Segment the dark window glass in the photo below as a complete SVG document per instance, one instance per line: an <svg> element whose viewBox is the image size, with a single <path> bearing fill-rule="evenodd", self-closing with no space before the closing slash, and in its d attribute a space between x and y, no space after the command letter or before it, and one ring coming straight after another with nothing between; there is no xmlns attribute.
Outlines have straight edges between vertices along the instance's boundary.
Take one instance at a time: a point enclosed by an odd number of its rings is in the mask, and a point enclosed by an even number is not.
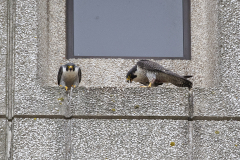
<svg viewBox="0 0 240 160"><path fill-rule="evenodd" d="M190 59L190 0L67 0L67 58L93 57L104 58L149 58L158 59L167 58Z"/></svg>

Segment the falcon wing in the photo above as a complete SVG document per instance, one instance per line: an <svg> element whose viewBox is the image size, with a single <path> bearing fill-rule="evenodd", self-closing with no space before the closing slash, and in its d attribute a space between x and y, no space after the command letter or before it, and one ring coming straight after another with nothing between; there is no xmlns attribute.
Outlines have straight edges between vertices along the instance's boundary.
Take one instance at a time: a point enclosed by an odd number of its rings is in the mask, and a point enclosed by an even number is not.
<svg viewBox="0 0 240 160"><path fill-rule="evenodd" d="M79 84L81 81L81 70L79 66L78 72Z"/></svg>
<svg viewBox="0 0 240 160"><path fill-rule="evenodd" d="M188 87L190 90L192 87L192 82L181 76L175 73L171 72L167 72L164 74L167 74L166 78L168 82L169 82L175 85L175 86L182 87Z"/></svg>
<svg viewBox="0 0 240 160"><path fill-rule="evenodd" d="M137 64L140 68L145 69L149 71L156 72L161 72L171 76L173 76L185 79L185 78L167 69L155 62L154 62L147 60L141 60L137 62Z"/></svg>
<svg viewBox="0 0 240 160"><path fill-rule="evenodd" d="M58 85L60 85L60 83L63 71L63 67L62 65L59 69L58 76Z"/></svg>
<svg viewBox="0 0 240 160"><path fill-rule="evenodd" d="M163 71L168 69L166 69L160 65L158 63L147 60L141 60L137 62L137 66L138 66L143 69L145 69L149 71L158 72L165 72Z"/></svg>
<svg viewBox="0 0 240 160"><path fill-rule="evenodd" d="M164 82L169 82L177 86L182 87L187 87L191 88L193 83L186 79L187 78L191 77L189 76L187 77L186 78L177 74L167 69L166 69L160 65L158 63L146 60L140 60L137 64L140 68L145 69L149 71L156 72L160 73L162 78L164 79Z"/></svg>

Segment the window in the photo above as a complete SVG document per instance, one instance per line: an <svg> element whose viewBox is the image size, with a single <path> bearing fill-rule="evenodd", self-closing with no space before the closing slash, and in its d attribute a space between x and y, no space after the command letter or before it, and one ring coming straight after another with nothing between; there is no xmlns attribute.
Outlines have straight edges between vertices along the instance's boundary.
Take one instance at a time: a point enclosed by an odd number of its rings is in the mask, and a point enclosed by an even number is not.
<svg viewBox="0 0 240 160"><path fill-rule="evenodd" d="M67 0L67 58L137 58L144 59L142 58L161 59L165 58L176 59L190 59L191 46L190 33L190 0Z"/></svg>

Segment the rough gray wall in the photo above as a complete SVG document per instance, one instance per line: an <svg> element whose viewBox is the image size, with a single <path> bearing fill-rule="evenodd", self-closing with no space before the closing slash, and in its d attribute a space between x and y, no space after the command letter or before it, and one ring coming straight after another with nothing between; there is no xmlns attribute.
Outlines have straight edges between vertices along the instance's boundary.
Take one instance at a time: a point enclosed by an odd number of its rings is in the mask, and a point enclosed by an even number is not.
<svg viewBox="0 0 240 160"><path fill-rule="evenodd" d="M187 159L188 155L188 121L160 120L137 120L115 119L111 120L91 119L74 119L70 120L58 119L45 119L39 118L35 119L24 118L26 119L16 118L14 121L14 136L13 141L14 145L13 150L13 159L68 159L69 156L72 159L119 159L155 159L170 158ZM175 146L168 145L172 142L174 142ZM72 152L68 152L70 148Z"/></svg>
<svg viewBox="0 0 240 160"><path fill-rule="evenodd" d="M240 117L240 97L239 95L240 91L239 87L240 83L240 70L239 66L240 62L239 55L239 44L240 20L239 22L240 14L240 2L236 0L237 1L219 1L219 21L218 19L220 33L219 37L219 41L220 53L219 52L220 66L220 86L211 88L194 88L194 100L195 116L211 116L216 117L220 116L233 117Z"/></svg>
<svg viewBox="0 0 240 160"><path fill-rule="evenodd" d="M7 134L6 119L2 118L0 118L0 147L1 145L0 150L0 159L5 159L6 155L6 143L7 145L6 140L7 140L6 136Z"/></svg>
<svg viewBox="0 0 240 160"><path fill-rule="evenodd" d="M6 78L5 80L6 74L6 63L8 47L7 48L8 42L7 44L8 40L7 18L7 1L3 0L1 0L0 3L0 65L1 63L0 71L1 75L0 76L0 111L0 115L5 115L6 113L6 107L5 103L6 95Z"/></svg>
<svg viewBox="0 0 240 160"><path fill-rule="evenodd" d="M33 119L24 118L26 119L19 118L15 118L14 121L14 130L13 135L14 133L13 142L13 159L66 159L66 133L67 120L61 119Z"/></svg>
<svg viewBox="0 0 240 160"><path fill-rule="evenodd" d="M193 159L239 159L240 155L239 154L240 132L239 121L195 121L194 123L193 140Z"/></svg>
<svg viewBox="0 0 240 160"><path fill-rule="evenodd" d="M127 159L222 159L230 158L235 159L240 158L239 151L239 109L240 100L239 87L240 83L239 56L240 2L236 0L200 0L191 0L192 60L154 60L164 66L182 75L189 74L193 75L194 89L190 92L185 88L178 88L172 85L165 85L155 88L138 88L139 84L131 84L125 83L125 73L139 60L127 59L77 59L65 60L66 39L65 34L65 0L0 0L0 68L1 73L0 80L0 147L0 159L85 159L114 159L118 158ZM56 85L56 77L59 66L70 61L76 63L82 68L83 75L81 85L68 96L63 89Z"/></svg>

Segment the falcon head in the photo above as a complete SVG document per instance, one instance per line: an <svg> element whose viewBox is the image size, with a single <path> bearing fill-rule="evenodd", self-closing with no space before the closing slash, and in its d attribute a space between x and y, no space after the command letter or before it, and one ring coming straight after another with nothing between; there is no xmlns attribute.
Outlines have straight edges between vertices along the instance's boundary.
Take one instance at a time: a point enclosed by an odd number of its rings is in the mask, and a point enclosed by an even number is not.
<svg viewBox="0 0 240 160"><path fill-rule="evenodd" d="M131 69L130 69L126 76L126 79L128 83L132 83L133 79L137 77L134 73L137 71L137 65L136 65Z"/></svg>
<svg viewBox="0 0 240 160"><path fill-rule="evenodd" d="M74 71L75 71L75 64L71 63L68 63L64 66L66 66L66 71L71 71L69 72Z"/></svg>

